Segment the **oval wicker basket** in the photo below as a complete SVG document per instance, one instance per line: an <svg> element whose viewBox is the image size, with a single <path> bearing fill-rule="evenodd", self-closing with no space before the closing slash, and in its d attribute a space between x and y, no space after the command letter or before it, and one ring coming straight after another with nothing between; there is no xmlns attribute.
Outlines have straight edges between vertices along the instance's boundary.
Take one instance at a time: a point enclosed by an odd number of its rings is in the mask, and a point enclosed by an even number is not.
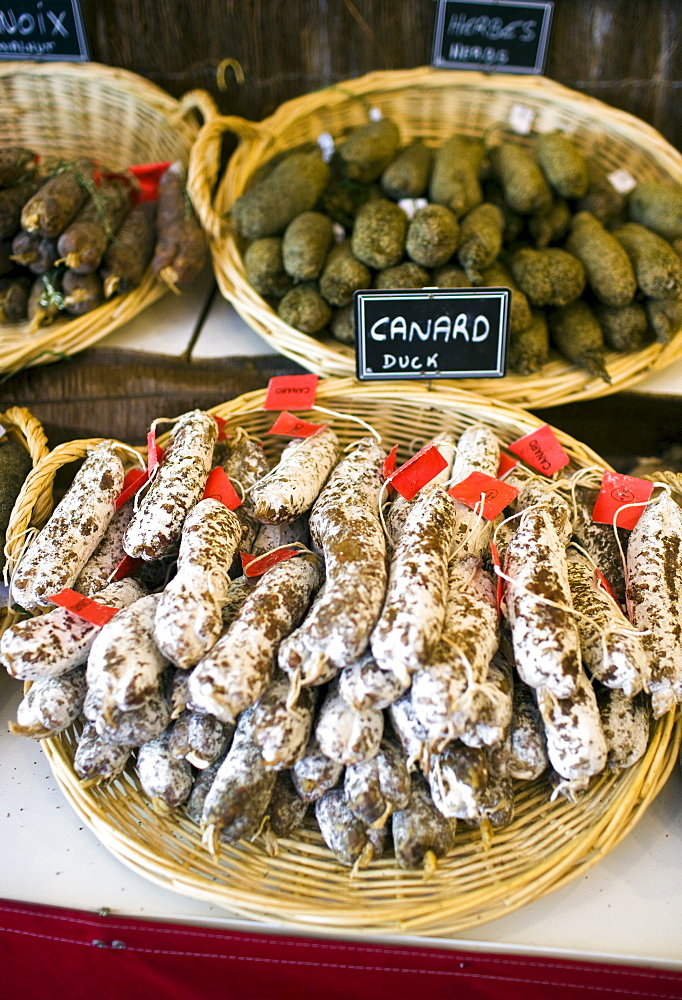
<svg viewBox="0 0 682 1000"><path fill-rule="evenodd" d="M530 107L536 115L534 127L539 132L559 129L570 133L581 150L594 152L609 171L624 167L638 179L672 178L682 183L682 158L654 129L634 117L541 77L442 71L423 66L417 69L374 73L285 102L270 118L255 124L236 117L218 117L203 127L192 151L188 184L194 204L210 237L215 273L222 293L242 316L273 348L312 371L329 376L355 375L355 350L331 338L317 339L288 326L248 283L242 258L242 244L230 230L226 216L237 197L246 189L256 170L277 153L315 140L325 130L337 138L368 121L368 110L375 106L399 125L403 142L420 136L428 145L439 145L454 132L478 138L494 130L504 137L511 107L517 103ZM518 405L541 407L600 396L624 389L682 356L681 330L666 347L658 344L627 354L607 353L606 362L612 381L609 385L555 355L539 374L528 376L509 374L502 379L460 380L456 385ZM235 134L240 142L217 186L222 140L226 132ZM513 134L514 141L528 141Z"/></svg>
<svg viewBox="0 0 682 1000"><path fill-rule="evenodd" d="M72 807L111 853L144 878L187 896L212 903L236 915L289 927L445 936L508 913L581 875L631 830L664 783L676 761L682 729L673 712L656 723L646 755L628 772L600 775L577 805L551 799L548 779L517 786L516 816L511 826L496 832L490 850L483 850L478 832L458 832L456 847L431 876L399 869L388 855L354 877L334 859L311 824L282 842L276 857L267 856L260 841L223 844L215 860L202 848L200 832L181 808L166 816L158 816L144 797L132 768L109 785L83 788L71 768L77 738L74 728L43 743L56 779ZM378 430L387 445L400 444L401 459L445 427L458 433L479 420L491 424L504 444L539 427L541 422L523 411L462 391L410 385L399 399L389 385L363 386L353 380L328 379L318 386L317 401L321 407L363 418ZM262 409L265 392L258 390L212 409L232 427L243 425L251 434L261 435L272 425L273 415ZM26 520L32 495L38 496L56 472L55 451L38 467L21 500ZM575 468L604 463L589 449L561 432L557 433ZM363 433L356 423L338 416L332 423L344 445ZM73 442L61 457L64 462L82 457L95 440ZM264 444L274 458L277 439L265 437Z"/></svg>
<svg viewBox="0 0 682 1000"><path fill-rule="evenodd" d="M28 409L21 407L13 407L4 412L0 412L0 426L23 445L29 453L34 468L49 452L46 435L40 422ZM32 504L28 526L33 525L40 526L44 524L52 509L52 491L50 483L43 491L38 491ZM8 607L1 607L0 612L0 634L13 623L16 617ZM10 517L6 536L15 535ZM9 572L13 564L9 559L6 567Z"/></svg>
<svg viewBox="0 0 682 1000"><path fill-rule="evenodd" d="M181 160L186 163L201 123L192 112L197 109L206 122L217 113L212 97L204 91L189 92L180 102L137 74L93 63L7 63L0 64L0 143L24 145L42 156L54 156L67 160L88 156L111 170L123 170L134 164ZM32 365L54 361L88 347L130 319L161 296L168 288L154 277L150 267L139 288L111 300L85 315L61 321L29 334L29 323L0 325L0 371L10 373Z"/></svg>

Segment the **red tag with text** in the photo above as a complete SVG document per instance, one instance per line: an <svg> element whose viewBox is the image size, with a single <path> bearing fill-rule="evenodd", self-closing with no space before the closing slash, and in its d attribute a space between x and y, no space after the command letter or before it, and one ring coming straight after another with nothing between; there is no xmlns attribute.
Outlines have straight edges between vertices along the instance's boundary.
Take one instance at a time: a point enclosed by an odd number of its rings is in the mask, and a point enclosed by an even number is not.
<svg viewBox="0 0 682 1000"><path fill-rule="evenodd" d="M226 430L227 421L224 419L216 415L213 415L213 419L214 419L218 427L218 441L226 441L228 436Z"/></svg>
<svg viewBox="0 0 682 1000"><path fill-rule="evenodd" d="M301 549L285 547L274 550L257 557L252 557L245 565L242 558L242 564L244 569L244 573L247 578L261 575L281 561L286 560L300 553Z"/></svg>
<svg viewBox="0 0 682 1000"><path fill-rule="evenodd" d="M296 417L287 411L283 411L277 418L268 433L293 437L303 438L310 437L322 430L329 425L311 423Z"/></svg>
<svg viewBox="0 0 682 1000"><path fill-rule="evenodd" d="M51 602L75 614L94 625L101 627L111 620L118 613L120 609L108 607L72 590L67 588L49 598Z"/></svg>
<svg viewBox="0 0 682 1000"><path fill-rule="evenodd" d="M599 586L606 591L618 606L620 609L620 603L615 594L608 581L598 568L595 568L595 573Z"/></svg>
<svg viewBox="0 0 682 1000"><path fill-rule="evenodd" d="M160 462L163 457L163 451L157 443L156 435L154 430L149 430L147 437L148 454L147 463L147 473L150 477L154 469Z"/></svg>
<svg viewBox="0 0 682 1000"><path fill-rule="evenodd" d="M491 521L518 495L519 490L512 486L478 471L474 471L463 480L448 491L448 495L474 509L478 505L479 510L482 494L484 498L482 514L486 520Z"/></svg>
<svg viewBox="0 0 682 1000"><path fill-rule="evenodd" d="M502 605L504 597L504 586L505 582L501 576L496 573L496 600L498 612L498 616L502 618ZM498 551L495 543L490 542L490 549L494 566L501 570L501 565Z"/></svg>
<svg viewBox="0 0 682 1000"><path fill-rule="evenodd" d="M615 515L623 506L633 503L644 503L649 500L655 485L649 481L605 470L602 480L601 488L594 506L592 518L595 523L613 524ZM632 530L644 511L644 506L629 507L617 515L616 526Z"/></svg>
<svg viewBox="0 0 682 1000"><path fill-rule="evenodd" d="M225 505L229 510L234 510L242 504L242 500L237 493L225 471L221 466L217 466L210 473L207 479L203 495L203 499L214 499L219 501Z"/></svg>
<svg viewBox="0 0 682 1000"><path fill-rule="evenodd" d="M550 476L570 463L570 458L561 445L552 430L547 424L528 434L509 445L510 450L529 465L545 475Z"/></svg>
<svg viewBox="0 0 682 1000"><path fill-rule="evenodd" d="M147 471L137 468L129 471L125 477L122 490L115 503L115 508L118 510L130 499L137 494L142 487L148 480L149 476Z"/></svg>
<svg viewBox="0 0 682 1000"><path fill-rule="evenodd" d="M244 568L257 557L249 553L244 551L240 551L239 554L241 562L242 569L246 569Z"/></svg>
<svg viewBox="0 0 682 1000"><path fill-rule="evenodd" d="M116 567L116 568L111 578L114 581L118 581L130 576L136 571L141 564L143 560L132 557L126 554Z"/></svg>
<svg viewBox="0 0 682 1000"><path fill-rule="evenodd" d="M158 188L160 179L171 165L170 161L166 162L143 164L131 166L128 171L135 177L137 185L134 191L133 202L148 201L155 201L158 197Z"/></svg>
<svg viewBox="0 0 682 1000"><path fill-rule="evenodd" d="M411 500L423 486L430 482L437 474L447 467L448 463L436 446L431 444L426 446L410 459L402 465L388 478L387 482L397 490L404 499Z"/></svg>
<svg viewBox="0 0 682 1000"><path fill-rule="evenodd" d="M519 463L503 452L501 452L498 466L497 477L500 478L513 468L517 467Z"/></svg>
<svg viewBox="0 0 682 1000"><path fill-rule="evenodd" d="M396 466L397 454L399 446L398 443L391 448L384 462L383 471L384 478L387 479L394 473Z"/></svg>
<svg viewBox="0 0 682 1000"><path fill-rule="evenodd" d="M274 376L269 381L265 401L262 407L266 410L285 410L289 409L302 410L311 408L314 403L319 376L315 374L306 374L304 375Z"/></svg>

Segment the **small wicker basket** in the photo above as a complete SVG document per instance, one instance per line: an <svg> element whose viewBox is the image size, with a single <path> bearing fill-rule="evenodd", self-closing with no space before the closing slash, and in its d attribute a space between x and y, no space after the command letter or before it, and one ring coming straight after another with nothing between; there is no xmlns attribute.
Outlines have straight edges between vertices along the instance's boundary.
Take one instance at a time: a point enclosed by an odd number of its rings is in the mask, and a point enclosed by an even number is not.
<svg viewBox="0 0 682 1000"><path fill-rule="evenodd" d="M198 110L206 122L217 113L212 97L204 91L189 92L180 102L143 78L132 73L94 63L7 63L0 64L0 143L22 145L43 156L54 156L67 160L86 156L113 170L123 170L134 164L180 160L186 163L200 124L193 110ZM88 347L124 323L162 295L168 288L154 277L150 268L139 287L123 296L114 298L84 316L60 321L29 335L27 323L0 326L0 371L11 373L27 366L54 361Z"/></svg>
<svg viewBox="0 0 682 1000"><path fill-rule="evenodd" d="M631 830L661 788L676 761L682 733L681 722L671 712L655 725L646 755L629 771L599 775L577 805L550 799L551 788L546 778L516 787L516 816L511 826L496 832L490 849L484 851L478 831L458 832L456 847L431 876L398 868L390 854L353 876L332 857L312 823L280 843L276 857L267 856L260 840L222 845L215 860L202 848L200 832L181 807L165 817L158 815L144 797L132 768L110 784L84 788L71 769L77 736L75 728L42 743L54 774L69 803L104 845L127 866L153 882L190 897L212 903L236 915L295 928L445 936L506 914L583 874ZM401 460L442 429L460 433L476 422L488 422L505 444L541 426L538 420L523 411L462 391L409 385L399 400L389 385L362 386L352 380L328 379L319 384L316 402L324 408L364 419L379 431L386 445L399 444ZM227 421L227 431L241 425L254 435L264 435L274 416L261 408L266 394L258 390L211 410ZM59 461L54 451L35 471L20 500L23 517L13 528L20 532L30 515L31 497L38 498L54 476ZM571 469L604 464L591 450L561 432L556 433L571 459ZM344 446L363 434L357 423L339 416L332 423ZM65 447L60 461L80 459L96 441L82 440ZM276 437L262 438L271 457L276 456Z"/></svg>
<svg viewBox="0 0 682 1000"><path fill-rule="evenodd" d="M23 445L29 453L34 467L49 454L46 436L41 423L26 408L14 407L0 413L0 426ZM52 509L52 491L51 484L44 490L37 493L32 500L29 521L38 526L45 522ZM13 623L16 617L8 607L1 607L0 612L0 634ZM14 535L11 518L7 533L8 537ZM13 563L8 559L7 570L11 570Z"/></svg>
<svg viewBox="0 0 682 1000"><path fill-rule="evenodd" d="M275 349L310 370L329 377L355 375L355 350L331 338L315 338L288 326L248 283L242 258L243 245L230 228L226 216L259 167L278 153L315 140L325 130L337 138L368 122L368 111L375 106L398 125L404 142L418 137L436 147L454 133L475 137L494 134L523 142L529 141L512 133L507 123L512 106L522 104L535 113L534 129L541 132L557 129L570 133L581 150L595 154L607 170L626 169L637 179L673 179L682 183L682 158L654 129L634 117L542 77L446 71L423 67L417 69L374 73L286 102L269 118L257 124L234 117L218 117L203 127L192 151L189 179L191 196L211 241L215 273L221 291L244 319ZM610 385L556 356L536 375L459 381L456 385L517 405L542 407L605 395L630 386L682 356L682 330L665 346L654 344L636 352L607 354L607 366L612 380ZM222 140L226 132L234 133L240 142L217 186Z"/></svg>

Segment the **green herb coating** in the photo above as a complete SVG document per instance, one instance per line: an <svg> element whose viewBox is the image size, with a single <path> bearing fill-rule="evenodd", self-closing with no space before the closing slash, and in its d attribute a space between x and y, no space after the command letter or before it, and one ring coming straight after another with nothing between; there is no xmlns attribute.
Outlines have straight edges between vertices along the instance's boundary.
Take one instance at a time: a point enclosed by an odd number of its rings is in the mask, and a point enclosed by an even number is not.
<svg viewBox="0 0 682 1000"><path fill-rule="evenodd" d="M531 308L527 297L519 288L509 270L497 260L482 275L482 284L486 287L506 287L510 289L511 293L510 322L510 334L517 334L525 330L530 326L532 321Z"/></svg>
<svg viewBox="0 0 682 1000"><path fill-rule="evenodd" d="M470 210L483 199L479 176L479 172L485 153L484 144L480 141L453 135L435 153L429 191L429 200L433 203L444 205L458 217Z"/></svg>
<svg viewBox="0 0 682 1000"><path fill-rule="evenodd" d="M279 163L265 179L256 184L237 199L232 209L231 217L236 230L248 240L282 233L293 219L303 212L312 210L323 192L329 176L329 167L323 162L320 153L316 152L292 154Z"/></svg>
<svg viewBox="0 0 682 1000"><path fill-rule="evenodd" d="M460 229L456 216L445 205L431 204L416 211L408 227L405 248L407 254L415 263L428 268L442 266L450 260L458 244Z"/></svg>
<svg viewBox="0 0 682 1000"><path fill-rule="evenodd" d="M381 187L387 196L396 201L406 198L417 198L423 196L427 189L429 182L433 154L431 150L420 141L415 141L400 151L396 157L386 168L381 176Z"/></svg>
<svg viewBox="0 0 682 1000"><path fill-rule="evenodd" d="M496 146L489 152L494 174L503 188L505 199L512 210L523 215L530 215L550 205L552 197L550 188L540 167L530 152L522 146L509 143Z"/></svg>
<svg viewBox="0 0 682 1000"><path fill-rule="evenodd" d="M244 255L244 263L247 277L250 283L259 294L268 297L280 297L286 294L293 286L292 278L284 271L282 252L282 239L278 237L266 237L253 241L247 248Z"/></svg>
<svg viewBox="0 0 682 1000"><path fill-rule="evenodd" d="M26 478L32 467L31 456L25 447L13 437L8 435L6 439L0 446L0 571L4 570L5 562L4 550L6 538L6 532L13 507Z"/></svg>
<svg viewBox="0 0 682 1000"><path fill-rule="evenodd" d="M282 245L282 257L284 270L296 281L307 281L319 278L333 240L333 228L331 220L321 212L303 212L289 224L284 234Z"/></svg>
<svg viewBox="0 0 682 1000"><path fill-rule="evenodd" d="M571 217L571 210L567 202L562 197L554 200L549 208L531 216L528 221L528 229L535 243L536 248L540 249L563 239L568 229Z"/></svg>
<svg viewBox="0 0 682 1000"><path fill-rule="evenodd" d="M400 262L404 254L408 222L406 215L395 203L382 199L366 203L359 211L356 217L351 238L351 247L354 256L368 267L379 269L394 266Z"/></svg>
<svg viewBox="0 0 682 1000"><path fill-rule="evenodd" d="M560 131L554 131L540 136L536 145L536 153L541 167L552 188L560 197L575 199L585 197L589 184L589 173L586 159L571 139Z"/></svg>
<svg viewBox="0 0 682 1000"><path fill-rule="evenodd" d="M397 125L388 118L383 118L354 131L342 142L337 147L337 151L345 166L347 176L362 183L369 183L377 179L395 156L400 144L400 133Z"/></svg>
<svg viewBox="0 0 682 1000"><path fill-rule="evenodd" d="M660 236L643 226L636 223L627 223L613 233L625 248L632 263L639 288L648 296L654 298L682 298L682 263L670 244Z"/></svg>
<svg viewBox="0 0 682 1000"><path fill-rule="evenodd" d="M490 203L482 202L464 217L461 223L459 246L457 250L457 258L474 286L482 284L482 272L494 262L502 247L504 219L499 207Z"/></svg>
<svg viewBox="0 0 682 1000"><path fill-rule="evenodd" d="M629 195L627 201L630 219L647 227L666 239L671 240L682 237L682 187L671 183L650 181L639 183Z"/></svg>
<svg viewBox="0 0 682 1000"><path fill-rule="evenodd" d="M588 284L599 300L606 305L613 307L623 307L633 300L637 286L634 270L627 253L620 242L606 230L596 217L587 212L579 212L572 218L570 235L565 245L566 249L581 261L584 267Z"/></svg>
<svg viewBox="0 0 682 1000"><path fill-rule="evenodd" d="M625 306L616 308L601 304L597 305L595 312L601 327L606 345L611 349L618 352L637 350L644 346L649 339L647 335L648 325L647 314L643 305L638 302L633 302Z"/></svg>
<svg viewBox="0 0 682 1000"><path fill-rule="evenodd" d="M531 320L529 325L520 330L515 330L511 327L507 353L507 361L509 368L517 374L524 375L532 374L540 371L549 360L549 332L546 318L543 311L535 309L531 311Z"/></svg>
<svg viewBox="0 0 682 1000"><path fill-rule="evenodd" d="M649 324L654 333L657 342L667 344L682 327L682 301L675 299L656 299L650 298L645 301L645 308Z"/></svg>
<svg viewBox="0 0 682 1000"><path fill-rule="evenodd" d="M299 285L290 290L280 301L278 307L278 314L286 323L306 333L313 334L317 333L327 326L332 316L332 310L316 288L311 285Z"/></svg>
<svg viewBox="0 0 682 1000"><path fill-rule="evenodd" d="M321 294L330 305L339 307L347 305L351 302L354 290L365 289L371 287L371 273L368 267L355 258L351 250L350 241L345 241L333 247L328 256L319 284Z"/></svg>
<svg viewBox="0 0 682 1000"><path fill-rule="evenodd" d="M408 261L378 272L374 280L373 288L421 288L429 284L429 272L423 267L413 262Z"/></svg>
<svg viewBox="0 0 682 1000"><path fill-rule="evenodd" d="M547 305L561 307L579 298L584 290L585 284L585 272L582 264L577 258L565 251L558 248L547 248L540 250L525 248L516 252L510 260L512 273L521 290L526 294L532 305L539 307Z"/></svg>
<svg viewBox="0 0 682 1000"><path fill-rule="evenodd" d="M611 380L604 363L604 342L601 328L596 317L585 301L574 301L551 314L549 321L553 341L564 357L572 363L585 368L594 375L609 383Z"/></svg>

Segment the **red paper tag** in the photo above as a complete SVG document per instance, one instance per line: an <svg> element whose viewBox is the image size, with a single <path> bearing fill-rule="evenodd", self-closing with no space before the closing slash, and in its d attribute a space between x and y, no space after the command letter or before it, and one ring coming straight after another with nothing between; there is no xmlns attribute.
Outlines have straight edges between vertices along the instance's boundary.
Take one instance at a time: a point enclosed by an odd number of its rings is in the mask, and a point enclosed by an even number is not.
<svg viewBox="0 0 682 1000"><path fill-rule="evenodd" d="M550 476L570 463L570 458L561 445L552 430L547 424L528 434L509 445L510 450L529 465L545 475Z"/></svg>
<svg viewBox="0 0 682 1000"><path fill-rule="evenodd" d="M149 430L147 437L148 452L147 467L147 473L149 477L158 463L159 464L163 457L163 451L157 443L156 435L154 430Z"/></svg>
<svg viewBox="0 0 682 1000"><path fill-rule="evenodd" d="M149 478L148 472L138 468L136 468L129 471L125 477L122 490L115 503L116 510L120 509L129 499L136 495Z"/></svg>
<svg viewBox="0 0 682 1000"><path fill-rule="evenodd" d="M449 464L435 445L429 444L410 459L398 468L387 480L406 500L411 500L423 486L429 482Z"/></svg>
<svg viewBox="0 0 682 1000"><path fill-rule="evenodd" d="M286 560L300 553L301 549L288 547L274 550L257 557L253 557L245 563L242 558L242 563L246 577L253 577L261 575L281 561Z"/></svg>
<svg viewBox="0 0 682 1000"><path fill-rule="evenodd" d="M473 509L478 505L480 510L481 495L485 497L483 505L482 514L485 519L491 521L518 495L519 490L512 486L478 471L474 471L451 489L447 491L450 496L462 502Z"/></svg>
<svg viewBox="0 0 682 1000"><path fill-rule="evenodd" d="M502 618L502 605L504 597L505 587L505 582L501 576L496 573L496 600L498 612L498 616ZM501 565L498 551L495 543L490 541L490 549L494 565L501 571Z"/></svg>
<svg viewBox="0 0 682 1000"><path fill-rule="evenodd" d="M133 202L148 201L157 201L159 181L171 164L169 160L168 162L136 165L130 167L129 172L136 178L137 186L133 195Z"/></svg>
<svg viewBox="0 0 682 1000"><path fill-rule="evenodd" d="M108 607L72 590L67 588L50 597L51 602L68 610L94 625L101 627L111 620L118 613L120 609Z"/></svg>
<svg viewBox="0 0 682 1000"><path fill-rule="evenodd" d="M216 415L213 415L213 419L214 419L218 427L218 441L226 441L228 436L226 430L227 421L224 419Z"/></svg>
<svg viewBox="0 0 682 1000"><path fill-rule="evenodd" d="M203 499L211 498L219 501L225 505L229 510L234 510L242 504L242 501L232 485L231 481L221 466L217 466L210 473L207 479L203 495Z"/></svg>
<svg viewBox="0 0 682 1000"><path fill-rule="evenodd" d="M142 563L142 559L134 558L126 554L117 566L111 578L114 581L118 581L132 575Z"/></svg>
<svg viewBox="0 0 682 1000"><path fill-rule="evenodd" d="M244 568L257 557L249 553L244 551L240 551L239 554L241 562L242 569L246 569Z"/></svg>
<svg viewBox="0 0 682 1000"><path fill-rule="evenodd" d="M312 423L298 418L287 411L283 411L277 418L268 433L292 437L305 438L312 436L320 431L328 425Z"/></svg>
<svg viewBox="0 0 682 1000"><path fill-rule="evenodd" d="M654 483L645 480L605 470L602 480L601 488L593 509L592 519L596 523L613 524L616 513L622 507L631 503L644 503L649 500L654 488ZM618 514L616 522L617 527L629 529L634 528L645 508L641 507L630 507Z"/></svg>
<svg viewBox="0 0 682 1000"><path fill-rule="evenodd" d="M314 403L319 376L315 374L304 374L306 375L274 376L269 381L265 401L262 407L266 410L303 410L311 408Z"/></svg>
<svg viewBox="0 0 682 1000"><path fill-rule="evenodd" d="M620 609L620 603L615 594L608 581L598 568L595 568L595 573L599 586L606 591L618 606Z"/></svg>
<svg viewBox="0 0 682 1000"><path fill-rule="evenodd" d="M497 477L500 478L512 469L517 467L518 463L505 453L501 452L498 466Z"/></svg>
<svg viewBox="0 0 682 1000"><path fill-rule="evenodd" d="M391 448L384 462L383 469L383 474L385 479L389 478L394 473L396 466L397 454L399 446L398 443Z"/></svg>

